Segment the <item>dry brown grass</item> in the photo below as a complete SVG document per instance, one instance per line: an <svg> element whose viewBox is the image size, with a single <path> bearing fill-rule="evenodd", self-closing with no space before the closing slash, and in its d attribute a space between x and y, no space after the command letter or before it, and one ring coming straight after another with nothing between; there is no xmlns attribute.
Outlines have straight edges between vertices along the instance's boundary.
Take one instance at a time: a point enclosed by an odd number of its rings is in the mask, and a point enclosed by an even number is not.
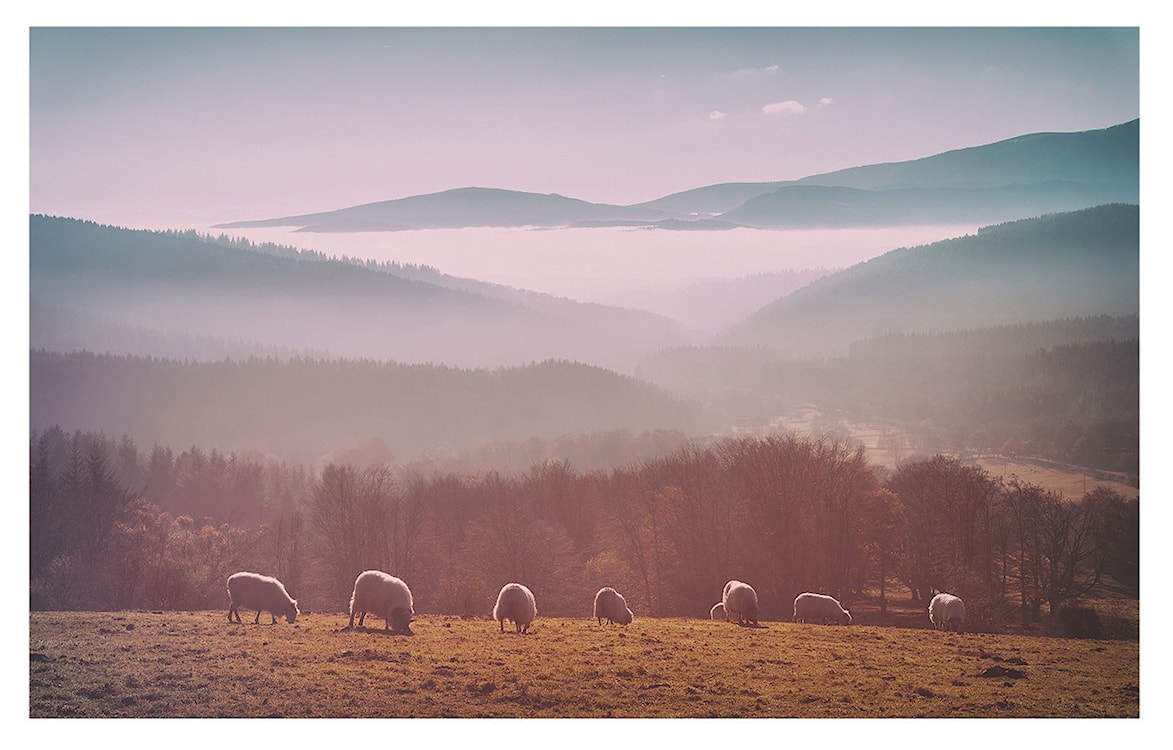
<svg viewBox="0 0 1173 750"><path fill-rule="evenodd" d="M537 618L531 634L500 633L493 620L421 615L413 625L416 636L385 635L381 630L347 631L344 613L308 613L293 624L229 624L223 612L113 613L31 613L29 717L1001 717L1135 717L1139 715L1139 644L1134 641L1093 641L1010 635L941 633L926 629L855 625L844 627L767 622L757 629L704 620L638 618L630 627L598 626L593 619Z"/></svg>

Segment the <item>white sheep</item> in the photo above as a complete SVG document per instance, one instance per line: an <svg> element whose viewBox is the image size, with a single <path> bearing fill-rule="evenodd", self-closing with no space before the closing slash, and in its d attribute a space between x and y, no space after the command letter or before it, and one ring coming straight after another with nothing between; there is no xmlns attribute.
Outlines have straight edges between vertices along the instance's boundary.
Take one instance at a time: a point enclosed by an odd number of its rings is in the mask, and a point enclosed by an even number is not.
<svg viewBox="0 0 1173 750"><path fill-rule="evenodd" d="M529 627L536 615L536 602L533 594L526 586L516 583L509 583L502 587L493 610L493 618L499 622L502 633L504 629L504 621L507 619L513 622L518 633L528 632Z"/></svg>
<svg viewBox="0 0 1173 750"><path fill-rule="evenodd" d="M953 595L943 592L937 594L931 601L928 608L929 619L937 630L946 630L959 631L966 617L965 606L963 600Z"/></svg>
<svg viewBox="0 0 1173 750"><path fill-rule="evenodd" d="M347 627L353 629L355 614L359 615L359 627L362 627L367 612L385 619L385 629L411 634L410 623L414 614L412 594L407 584L400 579L378 570L367 570L356 578L350 604L350 621Z"/></svg>
<svg viewBox="0 0 1173 750"><path fill-rule="evenodd" d="M830 596L807 592L799 595L794 601L794 607L793 622L821 622L825 624L832 622L845 625L850 624L852 620L850 612L842 608L838 600Z"/></svg>
<svg viewBox="0 0 1173 750"><path fill-rule="evenodd" d="M257 611L254 624L259 624L259 617L262 611L269 611L272 618L271 624L275 624L277 615L284 615L290 624L294 622L299 612L296 601L290 597L281 581L275 578L251 572L238 572L227 578L227 590L230 602L228 621L242 622L237 608L242 606Z"/></svg>
<svg viewBox="0 0 1173 750"><path fill-rule="evenodd" d="M633 613L627 605L624 597L611 587L604 587L598 591L594 599L594 615L600 626L603 619L607 619L609 623L627 625L633 621Z"/></svg>
<svg viewBox="0 0 1173 750"><path fill-rule="evenodd" d="M741 581L731 580L726 585L723 591L722 603L727 619L736 616L738 624L743 624L748 621L756 626L758 622L759 609L756 591L749 585Z"/></svg>
<svg viewBox="0 0 1173 750"><path fill-rule="evenodd" d="M724 604L718 601L710 610L710 620L727 620Z"/></svg>

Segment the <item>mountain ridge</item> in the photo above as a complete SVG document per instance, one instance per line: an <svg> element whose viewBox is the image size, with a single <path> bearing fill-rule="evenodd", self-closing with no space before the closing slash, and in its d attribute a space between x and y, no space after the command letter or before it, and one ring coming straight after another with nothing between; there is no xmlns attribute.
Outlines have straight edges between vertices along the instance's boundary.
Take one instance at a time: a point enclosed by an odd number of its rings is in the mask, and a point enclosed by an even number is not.
<svg viewBox="0 0 1173 750"><path fill-rule="evenodd" d="M884 210L896 196L882 194L894 190L934 191L936 211L921 212L920 221L943 224L959 220L1002 221L1114 202L1139 202L1139 122L1138 118L1105 128L1072 132L1038 132L904 161L863 165L787 181L715 183L630 205L592 203L554 193L544 194L498 188L465 187L307 214L218 224L219 229L294 226L305 232L394 231L492 226L555 228L562 227L639 226L678 230L718 230L745 227L764 229L797 226L886 226L908 222L909 200ZM868 198L877 210L843 216L834 214L835 205L827 200L815 201L822 223L813 222L809 193L802 188L852 188L879 194ZM984 204L971 205L973 196L958 192L945 204L941 189L986 191ZM763 212L764 195L781 208ZM801 194L809 199L797 205L784 199ZM757 212L745 208L756 200Z"/></svg>

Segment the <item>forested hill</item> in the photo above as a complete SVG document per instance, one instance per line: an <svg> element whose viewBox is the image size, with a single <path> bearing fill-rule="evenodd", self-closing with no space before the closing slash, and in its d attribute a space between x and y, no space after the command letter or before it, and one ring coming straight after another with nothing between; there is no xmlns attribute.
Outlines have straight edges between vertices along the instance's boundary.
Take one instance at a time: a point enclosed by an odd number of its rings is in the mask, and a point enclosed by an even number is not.
<svg viewBox="0 0 1173 750"><path fill-rule="evenodd" d="M1133 315L1139 312L1139 206L1115 204L983 228L976 234L923 246L895 250L836 274L821 279L773 303L716 336L715 344L770 346L791 357L842 356L853 341L900 333L927 333L1100 315Z"/></svg>
<svg viewBox="0 0 1173 750"><path fill-rule="evenodd" d="M440 362L465 367L497 367L552 358L582 360L625 371L649 348L685 343L691 335L684 325L649 313L528 295L406 267L362 264L284 248L284 253L225 238L212 239L189 232L127 230L78 220L30 216L30 291L34 348L68 340L85 348L130 353L136 348L105 348L108 343L144 336L175 341L221 339L254 343L258 353L280 350L324 352L337 356L416 362ZM54 328L70 318L94 320L86 329L103 332L92 341L77 341L77 331Z"/></svg>
<svg viewBox="0 0 1173 750"><path fill-rule="evenodd" d="M649 384L596 367L554 360L515 368L466 370L435 365L407 365L386 362L297 358L284 362L272 358L199 363L131 356L96 355L85 351L63 354L35 350L30 353L30 428L43 431L52 425L129 436L139 444L210 445L225 451L254 450L299 460L316 460L327 453L361 446L373 440L384 441L396 461L475 447L487 442L522 441L604 431L674 429L696 435L716 428L699 405L671 396Z"/></svg>

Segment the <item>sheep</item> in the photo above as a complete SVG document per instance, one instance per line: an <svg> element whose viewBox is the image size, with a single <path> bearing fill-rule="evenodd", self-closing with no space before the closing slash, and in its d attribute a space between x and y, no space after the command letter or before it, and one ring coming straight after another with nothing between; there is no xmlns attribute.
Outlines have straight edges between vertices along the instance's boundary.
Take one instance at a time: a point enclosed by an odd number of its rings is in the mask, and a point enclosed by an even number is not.
<svg viewBox="0 0 1173 750"><path fill-rule="evenodd" d="M963 600L953 595L942 592L933 597L928 608L928 616L935 629L942 630L950 630L959 632L962 624L966 617L965 606Z"/></svg>
<svg viewBox="0 0 1173 750"><path fill-rule="evenodd" d="M849 611L842 608L838 600L830 596L807 592L799 595L794 601L794 607L793 622L815 622L820 621L824 624L831 622L846 625L851 623L852 617Z"/></svg>
<svg viewBox="0 0 1173 750"><path fill-rule="evenodd" d="M499 622L501 632L504 632L504 622L507 618L513 622L518 633L527 633L530 625L536 615L536 602L533 594L526 586L516 583L509 583L502 587L493 610L493 618Z"/></svg>
<svg viewBox="0 0 1173 750"><path fill-rule="evenodd" d="M598 621L600 627L603 619L607 619L610 624L617 624L628 625L633 621L633 613L627 605L624 597L611 587L604 587L598 591L594 599L594 616Z"/></svg>
<svg viewBox="0 0 1173 750"><path fill-rule="evenodd" d="M355 614L359 615L359 627L362 627L367 612L385 619L385 631L393 631L411 634L410 623L414 614L412 594L407 584L400 579L378 570L367 570L356 578L350 604L350 619L347 629L353 629Z"/></svg>
<svg viewBox="0 0 1173 750"><path fill-rule="evenodd" d="M759 606L756 592L750 585L736 580L731 580L726 585L723 592L722 603L727 620L736 614L738 624L743 624L748 621L757 627L758 623Z"/></svg>
<svg viewBox="0 0 1173 750"><path fill-rule="evenodd" d="M710 620L727 620L724 604L718 601L710 610Z"/></svg>
<svg viewBox="0 0 1173 750"><path fill-rule="evenodd" d="M271 626L277 622L276 615L283 614L289 623L294 623L299 612L296 600L290 597L281 581L275 578L251 572L238 572L227 578L227 590L230 603L228 614L228 621L242 622L237 608L243 606L257 611L254 623L259 625L259 617L262 611L269 611L272 618Z"/></svg>

